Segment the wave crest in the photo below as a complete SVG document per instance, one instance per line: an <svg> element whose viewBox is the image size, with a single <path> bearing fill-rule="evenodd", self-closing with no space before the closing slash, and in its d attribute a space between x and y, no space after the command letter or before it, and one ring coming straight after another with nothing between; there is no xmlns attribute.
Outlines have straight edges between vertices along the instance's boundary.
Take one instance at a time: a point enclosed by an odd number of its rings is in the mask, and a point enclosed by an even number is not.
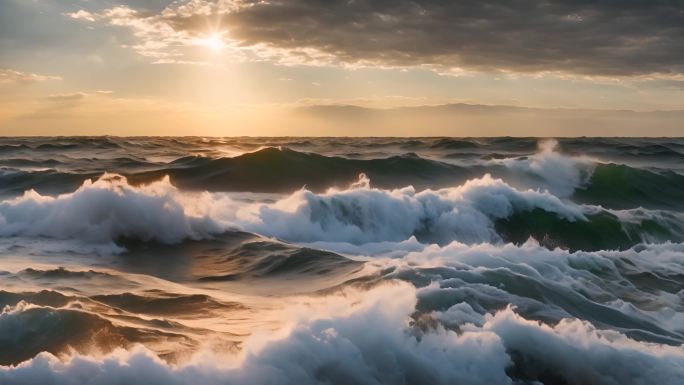
<svg viewBox="0 0 684 385"><path fill-rule="evenodd" d="M129 237L147 241L155 241L165 243L174 243L187 238L194 239L206 238L212 234L222 231L222 227L210 218L192 215L180 199L181 195L170 183L168 178L147 185L136 187L129 185L125 177L114 174L106 174L95 181L88 180L74 192L53 197L41 195L32 190L25 192L23 196L0 203L0 236L5 237L23 236L34 237L38 236L62 239L75 239L96 243L112 242L122 237Z"/></svg>
<svg viewBox="0 0 684 385"><path fill-rule="evenodd" d="M143 347L117 351L102 357L75 355L64 362L45 352L15 367L0 367L0 382L7 384L41 383L70 384L77 378L79 383L128 382L133 378L140 383L265 384L344 384L349 383L388 384L423 383L446 384L453 383L486 384L542 383L641 384L645 383L678 384L684 373L684 355L678 347L638 343L617 332L596 330L590 323L566 318L553 327L525 319L510 308L483 317L477 323L466 323L458 333L439 326L422 326L410 317L415 305L415 289L408 284L390 284L365 291L362 298L350 291L341 298L331 298L329 309L297 322L279 335L254 335L246 341L242 353L236 357L203 353L181 366L169 365Z"/></svg>
<svg viewBox="0 0 684 385"><path fill-rule="evenodd" d="M87 181L74 192L50 198L29 190L21 197L0 202L0 238L17 237L36 237L79 241L94 245L111 244L114 251L123 251L114 242L125 239L172 244L188 239L209 239L228 231L241 230L294 242L341 242L357 245L381 242L398 242L416 237L420 242L443 244L455 241L471 244L476 243L524 242L530 236L541 238L551 236L548 246L576 247L585 245L582 234L602 228L606 229L606 237L590 247L629 247L643 240L646 235L657 234L656 238L675 239L663 229L672 223L659 224L657 215L645 225L626 225L618 216L606 213L599 207L581 206L559 198L547 191L518 189L488 174L455 187L417 192L412 186L390 190L371 187L371 180L363 173L348 189L331 189L323 193L315 193L307 189L301 189L276 201L239 201L224 193L195 193L181 192L172 185L168 177L146 185L132 186L123 175L106 174L96 181ZM537 222L541 219L548 224L540 227Z"/></svg>
<svg viewBox="0 0 684 385"><path fill-rule="evenodd" d="M517 212L540 208L568 220L585 220L581 207L562 201L550 193L531 190L521 191L487 175L482 178L470 180L459 187L417 192L411 187L394 190L386 190L371 188L363 176L359 183L346 190L331 190L323 194L316 194L307 190L301 190L274 204L262 205L253 208L243 225L246 229L263 234L300 242L327 241L346 242L356 244L385 241L402 241L414 236L426 242L447 243L454 240L470 243L501 241L493 226L493 220L507 217Z"/></svg>

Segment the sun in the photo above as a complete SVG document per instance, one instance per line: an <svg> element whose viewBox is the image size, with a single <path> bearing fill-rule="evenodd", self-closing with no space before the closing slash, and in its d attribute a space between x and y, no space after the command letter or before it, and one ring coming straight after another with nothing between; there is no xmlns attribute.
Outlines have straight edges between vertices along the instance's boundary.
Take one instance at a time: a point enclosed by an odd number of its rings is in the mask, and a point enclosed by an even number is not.
<svg viewBox="0 0 684 385"><path fill-rule="evenodd" d="M206 37L197 40L197 44L205 47L209 49L213 52L219 52L223 50L226 46L221 33L214 33Z"/></svg>

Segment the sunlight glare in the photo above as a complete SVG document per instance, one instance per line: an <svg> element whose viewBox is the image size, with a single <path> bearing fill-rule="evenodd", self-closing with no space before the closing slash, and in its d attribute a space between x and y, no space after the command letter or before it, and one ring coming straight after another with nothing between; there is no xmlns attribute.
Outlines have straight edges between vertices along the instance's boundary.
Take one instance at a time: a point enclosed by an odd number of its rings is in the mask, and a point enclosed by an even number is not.
<svg viewBox="0 0 684 385"><path fill-rule="evenodd" d="M213 52L217 53L223 50L226 46L225 42L224 42L221 33L214 33L203 39L198 39L198 45L200 45L208 48Z"/></svg>

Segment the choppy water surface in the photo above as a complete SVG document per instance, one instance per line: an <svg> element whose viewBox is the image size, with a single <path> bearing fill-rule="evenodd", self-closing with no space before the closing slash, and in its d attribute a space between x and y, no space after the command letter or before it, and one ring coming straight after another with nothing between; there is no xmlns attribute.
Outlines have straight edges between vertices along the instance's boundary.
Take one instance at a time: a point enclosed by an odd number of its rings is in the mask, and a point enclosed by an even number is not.
<svg viewBox="0 0 684 385"><path fill-rule="evenodd" d="M311 384L682 384L684 379L684 139L390 138L63 138L0 138L0 384Z"/></svg>

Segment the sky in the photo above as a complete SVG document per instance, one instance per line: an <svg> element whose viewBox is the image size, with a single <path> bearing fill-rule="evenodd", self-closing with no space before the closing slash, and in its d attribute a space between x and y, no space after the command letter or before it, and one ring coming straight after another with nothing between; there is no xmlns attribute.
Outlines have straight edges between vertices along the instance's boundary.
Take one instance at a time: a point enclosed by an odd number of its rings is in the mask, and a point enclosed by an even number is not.
<svg viewBox="0 0 684 385"><path fill-rule="evenodd" d="M288 0L0 0L0 135L144 135L483 136L684 136L684 1L648 0L559 1L555 0Z"/></svg>

